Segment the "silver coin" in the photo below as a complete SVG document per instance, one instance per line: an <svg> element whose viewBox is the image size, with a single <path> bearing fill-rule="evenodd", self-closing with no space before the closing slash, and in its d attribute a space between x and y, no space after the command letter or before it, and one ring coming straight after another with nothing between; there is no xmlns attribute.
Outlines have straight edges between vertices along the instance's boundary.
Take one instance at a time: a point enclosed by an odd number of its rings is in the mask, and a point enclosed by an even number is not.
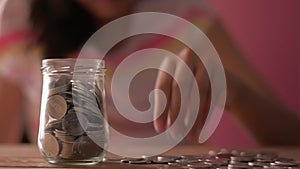
<svg viewBox="0 0 300 169"><path fill-rule="evenodd" d="M269 159L257 158L256 161L259 162L264 163L268 163L275 162L275 159Z"/></svg>
<svg viewBox="0 0 300 169"><path fill-rule="evenodd" d="M170 156L162 155L158 155L160 156L155 156L157 157L152 159L152 163L157 164L166 164L170 163L175 162L175 160L179 159L181 157L175 156Z"/></svg>
<svg viewBox="0 0 300 169"><path fill-rule="evenodd" d="M60 77L60 78L55 81L55 87L58 87L63 86L69 84L70 84L70 80L69 76L63 75L61 76Z"/></svg>
<svg viewBox="0 0 300 169"><path fill-rule="evenodd" d="M64 130L68 133L73 136L79 136L83 134L87 128L87 120L85 116L79 113L76 113L72 111L71 112L67 112L69 113L63 118L62 122L62 126Z"/></svg>
<svg viewBox="0 0 300 169"><path fill-rule="evenodd" d="M54 119L50 121L46 124L45 129L45 131L52 131L56 129L62 129L62 120L61 119L57 120L58 119Z"/></svg>
<svg viewBox="0 0 300 169"><path fill-rule="evenodd" d="M90 139L89 137L85 136L81 136L81 137L77 139L75 143L74 142L73 147L72 149L78 159L86 159L86 158L98 156L103 153L104 150Z"/></svg>
<svg viewBox="0 0 300 169"><path fill-rule="evenodd" d="M203 158L203 156L201 155L181 155L180 158L183 159L191 159L202 160Z"/></svg>
<svg viewBox="0 0 300 169"><path fill-rule="evenodd" d="M51 96L64 92L69 90L71 86L68 84L67 85L56 87L49 90L49 96Z"/></svg>
<svg viewBox="0 0 300 169"><path fill-rule="evenodd" d="M76 94L72 96L75 97L73 96L77 96L79 95L79 96L88 99L86 100L91 100L95 101L95 97L94 93L89 92L91 91L79 89L78 88L73 86L72 89L72 93Z"/></svg>
<svg viewBox="0 0 300 169"><path fill-rule="evenodd" d="M151 161L145 160L136 161L134 160L135 161L130 161L127 163L132 164L151 164Z"/></svg>
<svg viewBox="0 0 300 169"><path fill-rule="evenodd" d="M98 113L94 111L90 111L92 110L85 107L79 106L74 106L74 110L76 113L80 113L85 114L85 116L89 119L87 120L91 123L94 123L103 124L103 116L99 111Z"/></svg>
<svg viewBox="0 0 300 169"><path fill-rule="evenodd" d="M212 160L213 159L209 160L205 160L204 163L208 164L214 167L228 166L227 165L229 164L229 160L222 159L218 159Z"/></svg>
<svg viewBox="0 0 300 169"><path fill-rule="evenodd" d="M203 162L198 162L200 163L195 163L187 165L189 168L190 169L208 169L212 168L212 166Z"/></svg>
<svg viewBox="0 0 300 169"><path fill-rule="evenodd" d="M72 86L72 92L75 93L80 94L82 96L87 98L91 100L95 100L96 102L96 97L95 93L94 93L88 89L80 86L78 86L74 84Z"/></svg>
<svg viewBox="0 0 300 169"><path fill-rule="evenodd" d="M254 162L248 162L248 165L252 167L262 167L263 168L265 166L270 166L270 163L260 162L256 162L258 161Z"/></svg>
<svg viewBox="0 0 300 169"><path fill-rule="evenodd" d="M186 166L179 165L181 164L174 163L170 163L169 165L168 163L169 169L174 169L181 168L179 169L189 168L189 167L185 165Z"/></svg>
<svg viewBox="0 0 300 169"><path fill-rule="evenodd" d="M54 96L49 97L47 101L46 107L46 111L52 118L57 119L62 119L67 111L67 104L65 100L62 96L58 95L54 95Z"/></svg>
<svg viewBox="0 0 300 169"><path fill-rule="evenodd" d="M71 135L64 131L60 130L55 130L54 133L57 138L62 142L67 143L71 143L75 142L76 138L76 137Z"/></svg>
<svg viewBox="0 0 300 169"><path fill-rule="evenodd" d="M249 169L252 167L250 166L246 163L239 163L237 164L228 164L228 168L231 169Z"/></svg>
<svg viewBox="0 0 300 169"><path fill-rule="evenodd" d="M289 169L289 167L277 166L265 166L262 168L271 169Z"/></svg>
<svg viewBox="0 0 300 169"><path fill-rule="evenodd" d="M59 154L60 150L60 145L57 139L50 133L45 133L41 141L42 149L42 150L45 155L45 156L50 158L55 157Z"/></svg>
<svg viewBox="0 0 300 169"><path fill-rule="evenodd" d="M95 102L96 99L97 104L100 108L101 111L103 111L102 91L100 89L95 82L95 84L88 84L78 83L74 83L74 87L72 88L76 89L74 90L80 93L81 91L86 92L82 94L84 95L88 98L94 102ZM75 90L78 89L80 90Z"/></svg>
<svg viewBox="0 0 300 169"><path fill-rule="evenodd" d="M254 158L251 156L232 156L230 157L231 161L244 162L249 162L254 161Z"/></svg>
<svg viewBox="0 0 300 169"><path fill-rule="evenodd" d="M257 154L258 153L247 151L241 151L239 156L242 156L255 158Z"/></svg>
<svg viewBox="0 0 300 169"><path fill-rule="evenodd" d="M103 161L108 162L112 162L121 163L121 160L125 157L111 157L109 158L105 157Z"/></svg>
<svg viewBox="0 0 300 169"><path fill-rule="evenodd" d="M184 158L186 159L179 159L175 160L176 163L183 164L199 163L199 160L197 159L190 159Z"/></svg>
<svg viewBox="0 0 300 169"><path fill-rule="evenodd" d="M146 161L142 158L127 158L125 157L121 159L122 164L123 163L127 163L135 161Z"/></svg>
<svg viewBox="0 0 300 169"><path fill-rule="evenodd" d="M241 153L237 150L231 150L231 154L235 155L239 155Z"/></svg>
<svg viewBox="0 0 300 169"><path fill-rule="evenodd" d="M61 158L66 159L72 159L74 158L73 147L73 143L62 142L62 146L61 151L59 155Z"/></svg>
<svg viewBox="0 0 300 169"><path fill-rule="evenodd" d="M95 114L101 114L99 107L95 104L94 103L96 102L89 101L83 100L85 99L75 98L77 99L73 98L73 103L75 107L80 107L86 109L84 110L88 110L94 113Z"/></svg>
<svg viewBox="0 0 300 169"><path fill-rule="evenodd" d="M292 161L276 161L271 163L270 162L271 166L275 166L288 167L296 167L300 166L296 163Z"/></svg>
<svg viewBox="0 0 300 169"><path fill-rule="evenodd" d="M216 156L216 158L221 159L229 159L232 157L230 156L234 156L230 153L218 153Z"/></svg>
<svg viewBox="0 0 300 169"><path fill-rule="evenodd" d="M278 157L278 155L274 152L268 152L264 151L266 152L259 152L256 154L256 158L259 159L274 159Z"/></svg>
<svg viewBox="0 0 300 169"><path fill-rule="evenodd" d="M75 87L79 88L83 90L91 90L93 88L93 84L88 83L90 82L84 83L80 81L70 81L72 82L72 86Z"/></svg>

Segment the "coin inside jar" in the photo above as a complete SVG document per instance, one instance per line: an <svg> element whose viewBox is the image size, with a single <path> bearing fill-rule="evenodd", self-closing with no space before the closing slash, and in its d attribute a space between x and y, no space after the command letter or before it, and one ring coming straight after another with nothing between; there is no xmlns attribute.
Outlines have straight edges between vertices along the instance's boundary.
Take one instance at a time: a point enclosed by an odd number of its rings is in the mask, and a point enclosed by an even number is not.
<svg viewBox="0 0 300 169"><path fill-rule="evenodd" d="M58 87L63 86L69 84L71 79L67 76L66 75L62 75L59 79L55 81L55 87Z"/></svg>
<svg viewBox="0 0 300 169"><path fill-rule="evenodd" d="M71 87L70 84L67 84L67 85L56 87L50 89L49 92L49 96L52 96L62 92L68 91Z"/></svg>
<svg viewBox="0 0 300 169"><path fill-rule="evenodd" d="M105 68L104 64L101 60L87 59L71 59L51 59L43 60L43 64L41 68L43 76L42 99L40 111L40 123L38 145L41 152L45 160L52 164L67 165L86 165L95 164L103 160L106 152L105 148L108 142L108 128L105 122L106 115L105 108L105 98L100 98L105 96Z"/></svg>
<svg viewBox="0 0 300 169"><path fill-rule="evenodd" d="M87 136L81 136L73 145L73 152L78 155L77 156L78 158L83 157L91 157L96 156L102 153L103 151L103 149L99 146L92 140Z"/></svg>
<svg viewBox="0 0 300 169"><path fill-rule="evenodd" d="M88 127L88 123L86 118L83 114L79 113L77 113L74 111L69 111L67 115L64 118L62 122L62 126L65 131L70 134L74 136L78 136L82 135L87 128Z"/></svg>
<svg viewBox="0 0 300 169"><path fill-rule="evenodd" d="M53 118L56 119L60 119L64 117L67 110L67 104L65 100L62 96L58 95L54 95L49 98L47 102L46 109L47 113Z"/></svg>
<svg viewBox="0 0 300 169"><path fill-rule="evenodd" d="M42 145L42 149L44 153L45 153L47 157L55 157L59 154L60 148L60 146L57 139L53 135L49 133L45 133L44 137L43 138Z"/></svg>
<svg viewBox="0 0 300 169"><path fill-rule="evenodd" d="M61 129L62 127L62 123L61 125L62 120L60 119L58 120L54 119L56 120L52 120L47 123L45 127L45 131L51 131L57 129Z"/></svg>
<svg viewBox="0 0 300 169"><path fill-rule="evenodd" d="M61 149L60 157L64 158L65 159L69 159L74 158L74 154L72 149L73 147L73 143L69 143L63 142L62 145L62 151Z"/></svg>

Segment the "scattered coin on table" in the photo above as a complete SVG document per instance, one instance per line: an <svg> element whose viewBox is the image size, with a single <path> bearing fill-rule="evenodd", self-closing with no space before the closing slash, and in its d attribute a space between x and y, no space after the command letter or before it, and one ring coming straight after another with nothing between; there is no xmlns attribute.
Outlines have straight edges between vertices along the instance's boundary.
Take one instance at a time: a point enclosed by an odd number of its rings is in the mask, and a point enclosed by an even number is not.
<svg viewBox="0 0 300 169"><path fill-rule="evenodd" d="M279 157L276 153L272 152L252 152L232 150L231 152L225 152L221 151L213 154L216 154L211 156L211 153L194 155L188 155L168 156L160 155L151 157L147 157L143 156L140 158L128 158L124 157L106 158L105 160L106 162L121 163L126 163L138 165L160 165L159 168L162 169L221 169L225 168L234 169L247 169L266 168L295 169L300 167L300 165L296 161L292 159ZM262 158L270 160L270 162L259 162Z"/></svg>

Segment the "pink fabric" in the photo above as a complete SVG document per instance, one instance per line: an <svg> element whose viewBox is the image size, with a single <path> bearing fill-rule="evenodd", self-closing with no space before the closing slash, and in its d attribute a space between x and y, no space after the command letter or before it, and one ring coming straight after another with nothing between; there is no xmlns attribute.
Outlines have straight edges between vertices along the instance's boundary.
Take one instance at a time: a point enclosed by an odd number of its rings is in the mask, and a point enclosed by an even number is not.
<svg viewBox="0 0 300 169"><path fill-rule="evenodd" d="M27 37L29 37L30 33L30 31L26 29L22 29L24 30L21 30L7 34L0 36L0 51L5 50L5 48L13 43L18 42L23 40Z"/></svg>
<svg viewBox="0 0 300 169"><path fill-rule="evenodd" d="M195 8L196 9L192 8L193 9L189 9L182 17L184 19L193 23L192 21L195 20L199 20L200 17L201 19L201 21L209 22L209 23L214 21L216 18L210 14L208 14L208 13ZM158 47L162 45L168 41L169 39L169 38L159 36L161 37L155 38L155 39L140 46L139 49L144 49L154 47ZM169 33L174 34L179 33L181 30L183 25L177 24L179 23L174 23L174 25L170 26L170 28Z"/></svg>
<svg viewBox="0 0 300 169"><path fill-rule="evenodd" d="M208 0L218 13L225 26L246 58L253 66L265 81L274 91L285 104L300 115L300 65L300 1L296 0L280 1L282 0L250 0L252 1L230 0L223 1L215 0ZM251 146L256 145L242 129L238 129L237 124L234 120L225 113L220 125L209 143L225 146L232 146L236 147ZM224 131L232 131L232 129L237 132L230 133Z"/></svg>

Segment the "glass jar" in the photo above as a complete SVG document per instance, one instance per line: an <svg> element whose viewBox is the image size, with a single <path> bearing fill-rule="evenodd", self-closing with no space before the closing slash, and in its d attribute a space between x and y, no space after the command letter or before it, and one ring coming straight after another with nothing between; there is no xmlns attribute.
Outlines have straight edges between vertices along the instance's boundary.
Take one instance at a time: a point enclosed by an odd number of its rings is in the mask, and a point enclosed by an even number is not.
<svg viewBox="0 0 300 169"><path fill-rule="evenodd" d="M42 92L40 118L38 142L39 149L45 160L52 164L73 165L80 165L95 164L103 160L108 140L108 130L105 103L105 64L103 60L91 59L47 59L42 61L43 87Z"/></svg>

